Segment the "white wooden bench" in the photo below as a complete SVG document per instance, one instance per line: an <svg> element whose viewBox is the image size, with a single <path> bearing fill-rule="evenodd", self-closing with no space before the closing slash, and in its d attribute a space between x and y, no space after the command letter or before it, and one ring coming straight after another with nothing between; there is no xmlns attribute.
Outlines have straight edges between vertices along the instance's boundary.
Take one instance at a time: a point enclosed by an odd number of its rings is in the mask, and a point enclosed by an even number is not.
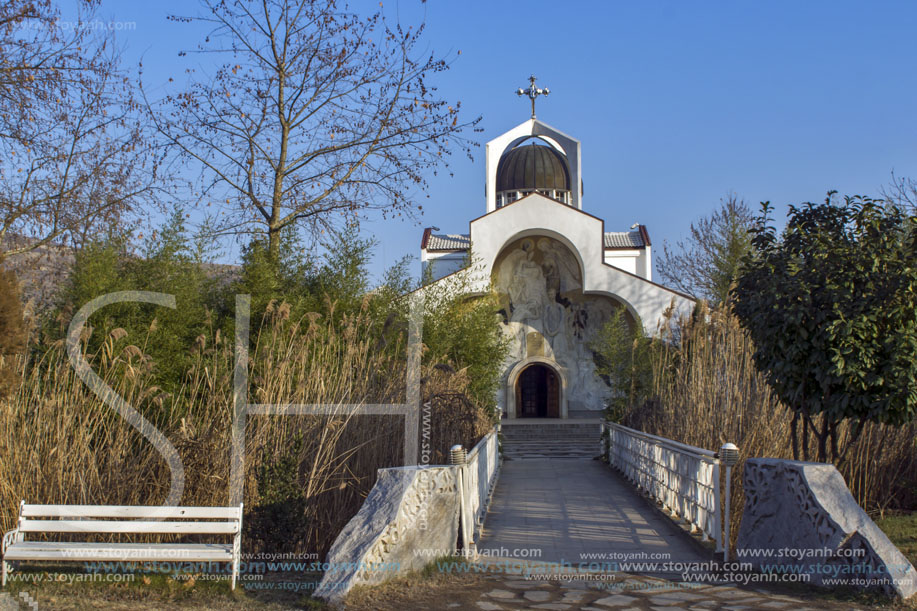
<svg viewBox="0 0 917 611"><path fill-rule="evenodd" d="M7 582L8 561L147 562L231 562L233 590L237 579L239 569L243 507L204 507L136 506L50 505L27 504L21 501L17 528L4 534L2 544L2 586ZM66 532L69 539L103 533L187 535L191 534L224 535L231 539L231 543L103 543L79 541L54 541L53 535ZM49 540L26 540L27 536L45 534Z"/></svg>

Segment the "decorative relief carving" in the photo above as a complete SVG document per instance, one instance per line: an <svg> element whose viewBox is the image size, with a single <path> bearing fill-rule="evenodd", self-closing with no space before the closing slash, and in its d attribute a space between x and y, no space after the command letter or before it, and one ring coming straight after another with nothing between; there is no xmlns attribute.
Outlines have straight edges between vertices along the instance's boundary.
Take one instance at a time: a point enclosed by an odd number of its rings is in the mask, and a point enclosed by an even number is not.
<svg viewBox="0 0 917 611"><path fill-rule="evenodd" d="M553 289L548 291L548 301L544 307L544 318L543 316L545 334L553 338L563 329L565 318L565 312L564 308L561 304L556 302L556 293Z"/></svg>
<svg viewBox="0 0 917 611"><path fill-rule="evenodd" d="M745 507L736 549L749 551L744 557L760 568L762 563L794 566L793 570L810 575L812 584L821 585L830 580L834 583L845 582L856 587L865 583L886 593L906 598L917 593L917 573L907 560L855 502L842 477L833 465L774 459L747 459L744 468ZM795 558L779 557L776 550L795 550ZM775 550L772 556L760 555L759 549Z"/></svg>
<svg viewBox="0 0 917 611"><path fill-rule="evenodd" d="M460 502L457 478L458 467L412 467L380 469L377 481L360 510L339 534L325 561L339 566L342 570L326 572L314 596L331 601L340 601L354 585L379 583L401 573L422 568L430 559L415 552L419 548L454 549L457 541ZM486 509L499 465L496 432L491 432L470 453L466 473L477 471L474 478L465 485L466 506L470 509L469 521L473 523Z"/></svg>
<svg viewBox="0 0 917 611"><path fill-rule="evenodd" d="M577 259L561 242L550 238L522 238L508 246L498 259L494 267L495 288L502 297L504 330L511 343L510 353L506 363L507 372L519 361L532 356L544 356L557 362L567 379L566 398L570 410L601 410L610 389L595 373L593 355L588 345L620 304L610 298L583 294L582 274Z"/></svg>

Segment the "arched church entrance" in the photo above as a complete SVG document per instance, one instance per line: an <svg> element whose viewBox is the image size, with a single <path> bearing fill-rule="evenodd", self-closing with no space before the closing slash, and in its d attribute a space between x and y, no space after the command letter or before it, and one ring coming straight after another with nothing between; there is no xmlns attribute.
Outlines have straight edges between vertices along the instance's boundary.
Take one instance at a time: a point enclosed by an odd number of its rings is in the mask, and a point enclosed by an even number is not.
<svg viewBox="0 0 917 611"><path fill-rule="evenodd" d="M538 363L527 366L519 375L516 384L516 395L517 417L528 418L560 418L560 380L558 375L551 367Z"/></svg>
<svg viewBox="0 0 917 611"><path fill-rule="evenodd" d="M504 412L508 418L598 418L612 389L596 372L592 345L605 325L623 308L623 316L627 324L634 324L627 304L613 295L583 292L584 274L578 257L560 237L532 234L513 239L501 250L494 263L493 279L505 336L509 340L508 373L505 387ZM543 368L527 370L538 363Z"/></svg>

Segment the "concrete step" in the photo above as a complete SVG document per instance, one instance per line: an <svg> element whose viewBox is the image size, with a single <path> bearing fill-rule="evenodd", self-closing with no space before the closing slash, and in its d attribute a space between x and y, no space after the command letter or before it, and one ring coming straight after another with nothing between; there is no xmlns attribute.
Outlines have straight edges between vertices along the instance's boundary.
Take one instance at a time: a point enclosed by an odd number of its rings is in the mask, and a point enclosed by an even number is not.
<svg viewBox="0 0 917 611"><path fill-rule="evenodd" d="M600 454L599 425L597 421L576 422L570 421L524 419L511 422L504 421L501 428L503 453L505 458L515 460L553 458L590 459Z"/></svg>
<svg viewBox="0 0 917 611"><path fill-rule="evenodd" d="M527 439L531 440L546 439L593 439L598 440L600 436L598 431L564 432L516 431L509 431L503 428L502 433L503 439Z"/></svg>
<svg viewBox="0 0 917 611"><path fill-rule="evenodd" d="M515 460L524 459L557 458L573 458L590 459L600 454L599 448L582 445L573 446L560 444L556 445L534 444L503 444L503 455L505 459Z"/></svg>
<svg viewBox="0 0 917 611"><path fill-rule="evenodd" d="M548 427L526 426L509 426L505 425L500 428L504 438L539 438L577 437L598 438L600 433L598 426L590 425L556 425Z"/></svg>
<svg viewBox="0 0 917 611"><path fill-rule="evenodd" d="M575 444L590 443L594 442L597 446L599 442L598 436L581 436L575 437L557 436L535 437L510 437L504 436L503 441L507 443L517 442L538 443L546 443L558 441L562 441L566 444Z"/></svg>
<svg viewBox="0 0 917 611"><path fill-rule="evenodd" d="M504 457L511 459L540 458L592 458L600 454L600 445L597 436L562 439L546 437L541 439L503 439L502 447Z"/></svg>

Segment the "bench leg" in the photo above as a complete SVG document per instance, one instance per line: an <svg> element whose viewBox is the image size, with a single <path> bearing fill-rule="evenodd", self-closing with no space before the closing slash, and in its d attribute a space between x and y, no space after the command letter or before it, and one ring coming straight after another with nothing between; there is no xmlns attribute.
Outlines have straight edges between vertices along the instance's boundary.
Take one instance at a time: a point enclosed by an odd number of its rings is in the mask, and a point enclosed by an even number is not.
<svg viewBox="0 0 917 611"><path fill-rule="evenodd" d="M2 562L2 576L2 582L0 582L0 587L5 587L7 579L8 565L4 559Z"/></svg>

